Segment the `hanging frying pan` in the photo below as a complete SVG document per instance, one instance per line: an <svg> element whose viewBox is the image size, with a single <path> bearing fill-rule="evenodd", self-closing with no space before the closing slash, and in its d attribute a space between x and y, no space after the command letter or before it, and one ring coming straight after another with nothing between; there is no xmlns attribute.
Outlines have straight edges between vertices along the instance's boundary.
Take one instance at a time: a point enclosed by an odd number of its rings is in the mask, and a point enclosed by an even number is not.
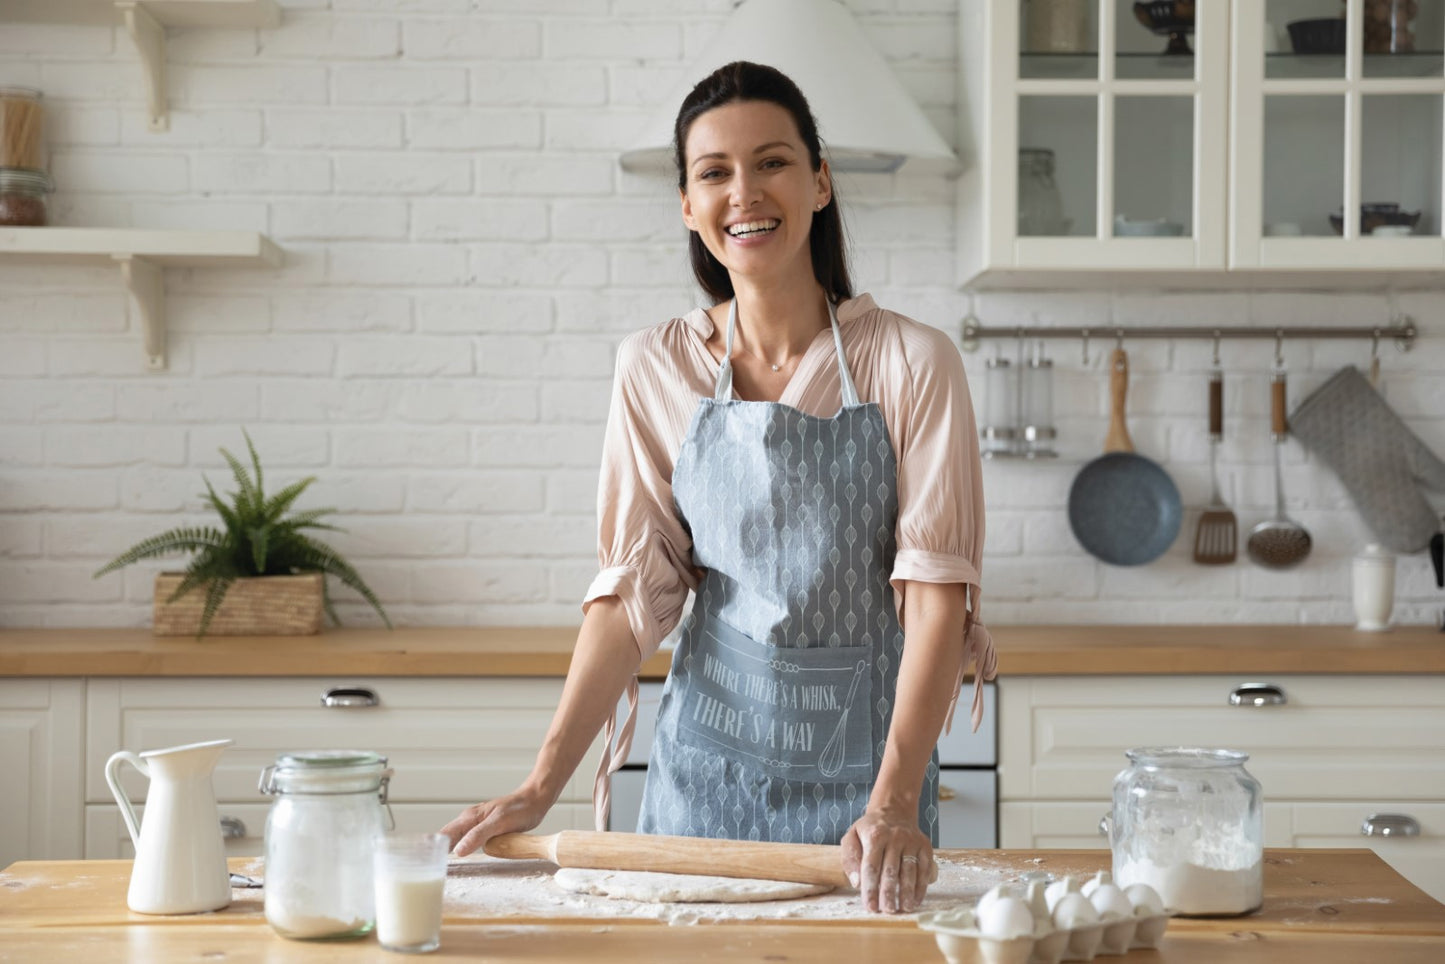
<svg viewBox="0 0 1445 964"><path fill-rule="evenodd" d="M1162 555L1174 543L1182 523L1182 504L1178 490L1166 472L1155 462L1134 452L1124 419L1128 377L1128 356L1121 347L1113 351L1110 361L1111 419L1104 446L1104 454L1084 465L1071 486L1068 505L1069 524L1077 540L1088 552L1106 563L1121 566L1143 565Z"/></svg>

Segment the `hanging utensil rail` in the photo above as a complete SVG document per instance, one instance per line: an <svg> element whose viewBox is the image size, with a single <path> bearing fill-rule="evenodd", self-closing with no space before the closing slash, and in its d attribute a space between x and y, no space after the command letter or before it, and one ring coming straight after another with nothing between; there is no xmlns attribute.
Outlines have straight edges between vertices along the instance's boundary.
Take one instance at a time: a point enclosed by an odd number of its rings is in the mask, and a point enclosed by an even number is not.
<svg viewBox="0 0 1445 964"><path fill-rule="evenodd" d="M1409 351L1418 334L1412 319L1404 318L1388 326L1326 327L1320 326L1286 327L1139 326L1135 327L1111 326L1089 327L983 326L968 318L963 322L962 347L967 351L976 351L984 338L1043 339L1080 339L1084 341L1112 338L1119 342L1125 339L1237 339L1242 338L1282 340L1304 338L1327 339L1346 339L1393 340L1400 351Z"/></svg>

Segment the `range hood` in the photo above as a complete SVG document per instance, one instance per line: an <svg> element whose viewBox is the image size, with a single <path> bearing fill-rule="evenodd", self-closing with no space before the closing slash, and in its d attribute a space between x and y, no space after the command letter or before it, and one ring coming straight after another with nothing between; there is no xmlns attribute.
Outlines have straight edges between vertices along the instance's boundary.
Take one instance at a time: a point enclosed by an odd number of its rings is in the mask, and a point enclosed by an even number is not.
<svg viewBox="0 0 1445 964"><path fill-rule="evenodd" d="M683 83L665 97L631 149L621 155L622 168L632 172L672 174L672 129L677 110L692 87L716 68L740 59L776 67L796 82L812 106L830 165L837 171L892 172L906 165L910 172L956 174L962 169L956 153L946 144L876 50L867 42L847 8L837 0L743 0L705 53L689 67Z"/></svg>

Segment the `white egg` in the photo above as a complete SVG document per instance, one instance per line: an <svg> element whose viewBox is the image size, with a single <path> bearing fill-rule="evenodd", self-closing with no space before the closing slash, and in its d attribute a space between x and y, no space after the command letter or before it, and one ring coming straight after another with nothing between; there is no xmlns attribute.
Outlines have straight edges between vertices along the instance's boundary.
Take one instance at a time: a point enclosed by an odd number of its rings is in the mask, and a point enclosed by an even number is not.
<svg viewBox="0 0 1445 964"><path fill-rule="evenodd" d="M977 912L979 930L982 936L997 940L1009 940L1031 936L1034 930L1034 920L1027 904L1019 898L1006 896L999 897L980 908Z"/></svg>
<svg viewBox="0 0 1445 964"><path fill-rule="evenodd" d="M1129 885L1123 890L1138 916L1154 916L1164 913L1164 905L1161 897L1156 890L1147 884L1139 883Z"/></svg>
<svg viewBox="0 0 1445 964"><path fill-rule="evenodd" d="M1099 914L1088 899L1077 893L1066 893L1060 899L1054 908L1052 913L1054 926L1065 930L1088 926L1099 922Z"/></svg>
<svg viewBox="0 0 1445 964"><path fill-rule="evenodd" d="M986 892L978 899L975 909L975 914L981 914L986 907L1002 897L1014 897L1019 896L1015 889L1009 884L1000 884Z"/></svg>
<svg viewBox="0 0 1445 964"><path fill-rule="evenodd" d="M1111 883L1102 883L1094 888L1088 899L1104 921L1127 919L1134 916L1133 904L1121 889Z"/></svg>
<svg viewBox="0 0 1445 964"><path fill-rule="evenodd" d="M1069 876L1050 882L1045 890L1045 901L1051 914L1061 898L1068 893L1079 891L1079 883L1077 879Z"/></svg>
<svg viewBox="0 0 1445 964"><path fill-rule="evenodd" d="M1086 897L1092 897L1093 892L1099 887L1103 885L1112 883L1112 875L1107 871L1100 871L1083 884L1079 892Z"/></svg>

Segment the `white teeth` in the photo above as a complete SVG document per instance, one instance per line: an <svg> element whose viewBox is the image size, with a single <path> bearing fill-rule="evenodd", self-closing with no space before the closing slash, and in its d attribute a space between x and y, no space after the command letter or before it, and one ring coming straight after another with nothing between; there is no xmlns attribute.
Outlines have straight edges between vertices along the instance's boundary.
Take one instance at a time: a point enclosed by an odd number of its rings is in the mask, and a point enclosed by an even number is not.
<svg viewBox="0 0 1445 964"><path fill-rule="evenodd" d="M725 230L733 237L745 237L768 232L776 228L781 222L775 219L770 219L731 225Z"/></svg>

